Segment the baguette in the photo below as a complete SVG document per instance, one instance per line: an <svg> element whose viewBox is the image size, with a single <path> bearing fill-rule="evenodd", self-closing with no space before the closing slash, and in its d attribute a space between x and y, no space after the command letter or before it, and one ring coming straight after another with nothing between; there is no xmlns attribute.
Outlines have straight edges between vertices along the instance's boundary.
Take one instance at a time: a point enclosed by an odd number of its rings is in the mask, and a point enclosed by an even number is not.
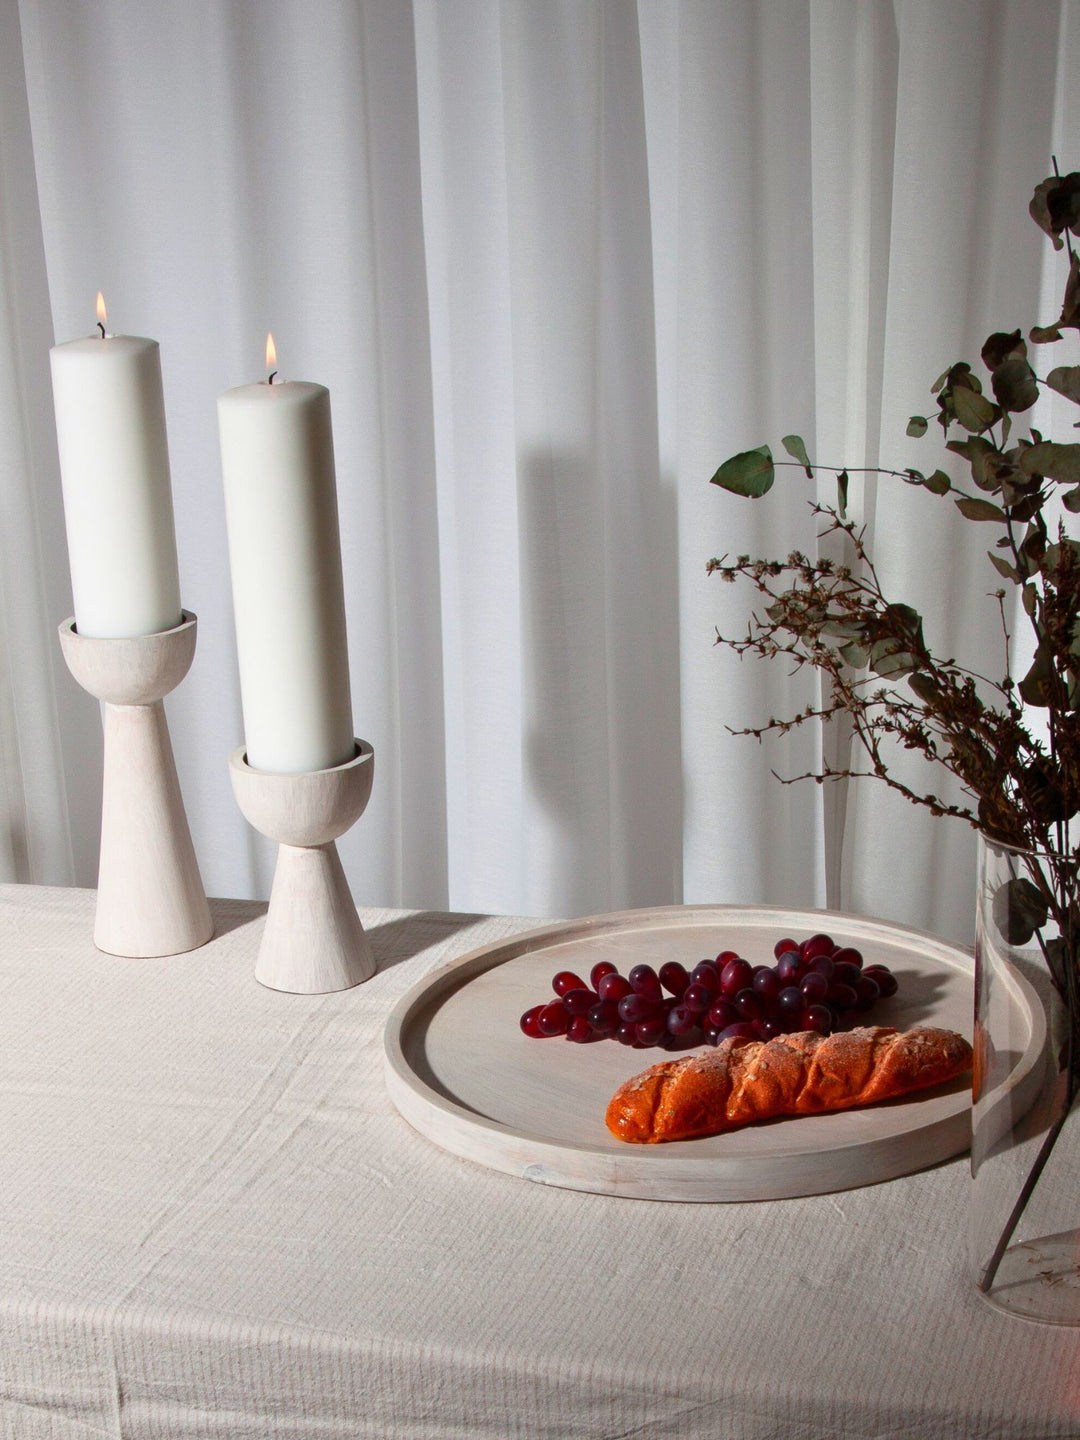
<svg viewBox="0 0 1080 1440"><path fill-rule="evenodd" d="M766 1042L732 1037L716 1048L656 1064L621 1085L607 1106L606 1123L613 1136L631 1143L655 1143L713 1135L776 1116L811 1114L864 1106L956 1078L972 1067L972 1049L965 1039L952 1031L920 1026L902 1033L887 1027L863 1027L825 1037L811 1032L797 1032Z"/></svg>

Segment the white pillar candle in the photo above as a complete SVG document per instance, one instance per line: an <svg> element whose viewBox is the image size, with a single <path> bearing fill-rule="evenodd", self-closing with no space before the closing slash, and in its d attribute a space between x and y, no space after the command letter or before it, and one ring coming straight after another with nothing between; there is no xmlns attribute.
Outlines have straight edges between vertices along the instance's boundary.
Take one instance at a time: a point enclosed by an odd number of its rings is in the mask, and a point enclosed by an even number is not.
<svg viewBox="0 0 1080 1440"><path fill-rule="evenodd" d="M329 391L323 386L305 382L255 383L232 389L219 398L218 411L234 611L247 760L253 768L280 773L298 773L332 767L354 757L354 745Z"/></svg>
<svg viewBox="0 0 1080 1440"><path fill-rule="evenodd" d="M178 625L182 617L159 350L157 342L141 337L102 334L57 345L50 351L56 424L76 628L79 633L91 637L120 638L160 632Z"/></svg>

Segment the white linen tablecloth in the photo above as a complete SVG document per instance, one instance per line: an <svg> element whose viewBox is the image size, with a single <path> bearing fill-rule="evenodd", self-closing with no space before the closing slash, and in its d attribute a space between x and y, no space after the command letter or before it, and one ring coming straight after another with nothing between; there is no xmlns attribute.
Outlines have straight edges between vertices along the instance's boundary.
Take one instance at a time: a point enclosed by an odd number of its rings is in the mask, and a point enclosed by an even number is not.
<svg viewBox="0 0 1080 1440"><path fill-rule="evenodd" d="M0 1435L6 1440L278 1440L596 1437L726 1437L743 1440L1080 1436L1080 1334L1001 1317L976 1298L963 1272L967 1161L834 1196L756 1204L701 1205L632 1201L547 1188L454 1159L411 1131L392 1107L382 1081L382 1028L393 1003L419 978L446 960L540 922L501 918L362 910L380 964L376 977L350 992L306 998L266 991L251 978L264 905L215 901L218 937L200 951L163 960L115 960L93 949L91 891L0 886Z"/></svg>

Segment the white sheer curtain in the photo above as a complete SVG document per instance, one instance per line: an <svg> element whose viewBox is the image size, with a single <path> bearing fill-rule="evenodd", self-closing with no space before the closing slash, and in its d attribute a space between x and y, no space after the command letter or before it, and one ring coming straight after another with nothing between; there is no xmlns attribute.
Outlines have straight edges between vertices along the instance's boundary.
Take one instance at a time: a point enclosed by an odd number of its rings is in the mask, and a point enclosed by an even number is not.
<svg viewBox="0 0 1080 1440"><path fill-rule="evenodd" d="M923 464L933 441L904 438L907 415L931 407L927 384L954 359L976 358L985 334L1050 309L1060 280L1025 206L1055 151L1067 169L1080 164L1080 120L1069 82L1080 58L1079 0L412 0L0 0L0 482L4 507L0 584L0 863L12 877L93 884L98 750L95 709L57 663L54 625L69 609L48 387L47 344L91 329L93 294L105 290L114 326L162 341L184 604L201 617L197 663L168 706L193 833L210 893L266 894L272 857L234 809L224 759L241 737L214 408L217 392L259 376L262 335L274 329L283 374L324 381L333 394L356 729L376 746L377 780L369 811L341 845L358 902L566 915L687 899L843 906L966 937L974 839L961 825L926 818L866 781L835 788L776 783L843 753L844 737L803 733L768 748L727 732L813 701L812 681L716 651L712 633L744 624L750 597L705 576L711 555L815 547L807 483L786 477L763 502L739 502L706 483L725 455L796 430L824 462ZM998 666L984 545L932 497L869 482L852 488L885 582L924 612L931 640Z"/></svg>

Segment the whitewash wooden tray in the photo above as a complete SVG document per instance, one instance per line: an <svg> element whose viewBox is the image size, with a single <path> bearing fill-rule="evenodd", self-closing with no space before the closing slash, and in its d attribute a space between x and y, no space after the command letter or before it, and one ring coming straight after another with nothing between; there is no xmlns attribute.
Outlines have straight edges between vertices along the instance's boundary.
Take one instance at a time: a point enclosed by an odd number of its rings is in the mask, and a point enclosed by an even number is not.
<svg viewBox="0 0 1080 1440"><path fill-rule="evenodd" d="M900 992L860 1018L860 1023L905 1027L926 1022L972 1036L974 963L967 952L931 936L883 922L822 911L794 911L778 907L682 906L623 912L542 928L481 949L424 979L394 1009L384 1033L387 1089L402 1116L423 1135L454 1155L540 1183L612 1195L676 1201L747 1201L825 1193L894 1178L963 1153L970 1143L970 1080L965 1077L949 1085L861 1110L772 1121L720 1136L652 1146L629 1145L610 1136L603 1121L608 1100L620 1082L668 1055L660 1050L632 1050L610 1040L578 1046L561 1038L530 1040L518 1027L522 1012L552 997L551 978L565 968L586 979L595 962L610 958L625 975L634 964L678 960L687 966L732 948L754 963L773 963L773 945L787 934L799 939L820 931L861 950L865 963L884 962L896 973Z"/></svg>

